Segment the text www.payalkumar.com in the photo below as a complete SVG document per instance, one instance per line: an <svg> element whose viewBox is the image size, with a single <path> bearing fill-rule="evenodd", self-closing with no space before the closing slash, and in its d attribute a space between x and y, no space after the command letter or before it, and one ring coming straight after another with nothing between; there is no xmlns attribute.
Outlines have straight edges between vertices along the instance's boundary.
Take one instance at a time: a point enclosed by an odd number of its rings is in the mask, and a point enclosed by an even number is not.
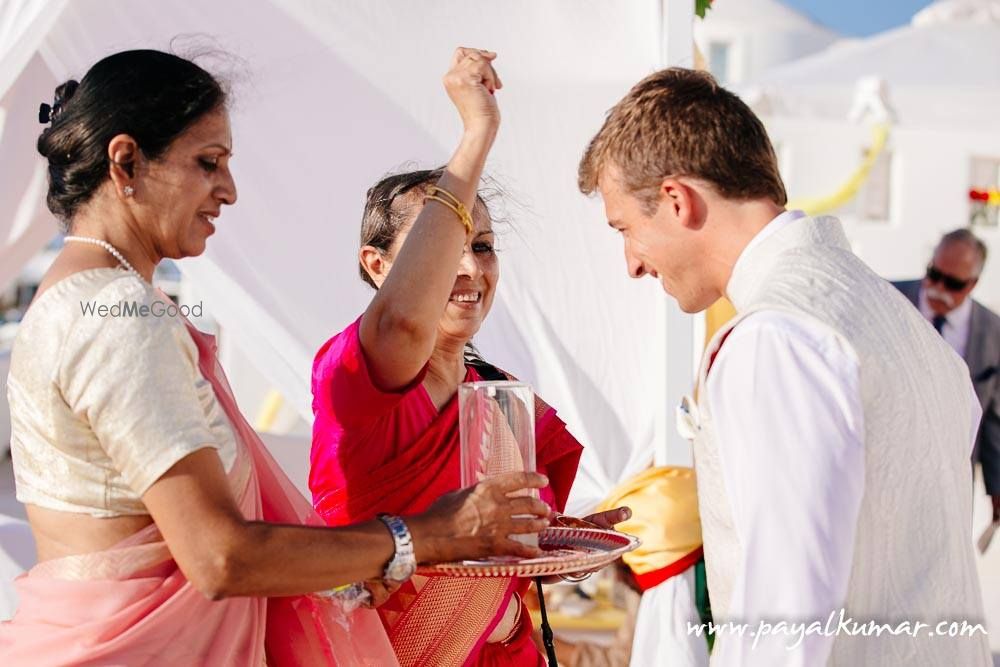
<svg viewBox="0 0 1000 667"><path fill-rule="evenodd" d="M798 647L807 636L822 636L829 637L842 635L876 637L886 635L892 636L973 637L979 634L988 635L985 625L961 620L929 623L918 621L906 621L891 623L882 623L873 620L859 621L847 616L845 609L831 612L827 621L796 622L782 621L775 622L761 621L755 624L729 622L700 624L688 622L688 635L731 635L753 639L753 648L765 637L784 636L788 638L787 649L792 650Z"/></svg>

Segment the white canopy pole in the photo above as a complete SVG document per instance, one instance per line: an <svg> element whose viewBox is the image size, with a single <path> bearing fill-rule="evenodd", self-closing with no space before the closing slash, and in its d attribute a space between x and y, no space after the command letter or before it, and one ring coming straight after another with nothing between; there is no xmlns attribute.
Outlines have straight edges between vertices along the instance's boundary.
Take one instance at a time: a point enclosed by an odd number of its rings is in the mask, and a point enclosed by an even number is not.
<svg viewBox="0 0 1000 667"><path fill-rule="evenodd" d="M679 435L675 426L675 409L681 397L691 392L696 369L696 318L681 311L674 299L665 295L658 305L661 312L657 320L661 328L654 339L662 349L655 350L654 358L665 373L664 394L661 401L662 409L658 414L656 423L657 443L654 460L656 465L693 465L689 443ZM675 66L694 67L693 46L694 0L663 0L661 6L661 54L663 67Z"/></svg>

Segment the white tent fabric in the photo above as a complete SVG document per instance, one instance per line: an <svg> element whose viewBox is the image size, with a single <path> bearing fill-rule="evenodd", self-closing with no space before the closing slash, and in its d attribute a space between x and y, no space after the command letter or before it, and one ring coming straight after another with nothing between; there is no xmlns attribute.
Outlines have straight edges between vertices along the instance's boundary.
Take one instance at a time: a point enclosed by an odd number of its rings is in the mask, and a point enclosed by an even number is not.
<svg viewBox="0 0 1000 667"><path fill-rule="evenodd" d="M48 0L6 0L0 7L0 76L0 98L4 95L36 52L45 38L49 30L58 18L65 0L52 1Z"/></svg>
<svg viewBox="0 0 1000 667"><path fill-rule="evenodd" d="M694 37L699 48L709 61L709 65L717 76L725 75L730 85L750 80L770 68L822 50L840 38L838 34L817 23L778 0L715 0L706 20L695 23ZM725 49L727 62L724 71L719 71L719 63L713 61L713 47Z"/></svg>
<svg viewBox="0 0 1000 667"><path fill-rule="evenodd" d="M0 216L0 287L9 284L21 268L53 234L49 216L44 212L45 171L41 161L30 159L38 129L34 111L41 100L32 101L45 90L51 96L52 76L40 63L38 52L65 5L65 0L6 0L0 3L0 156L0 201L4 204Z"/></svg>
<svg viewBox="0 0 1000 667"><path fill-rule="evenodd" d="M0 621L11 619L17 607L18 599L16 591L10 583L18 576L32 566L35 561L35 552L34 539L30 528L26 521L0 514Z"/></svg>
<svg viewBox="0 0 1000 667"><path fill-rule="evenodd" d="M0 456L6 456L9 449L9 441L6 434L10 434L10 422L9 409L7 401L7 378L10 360L9 351L5 350L0 350Z"/></svg>
<svg viewBox="0 0 1000 667"><path fill-rule="evenodd" d="M446 161L460 126L441 88L440 77L456 44L483 44L498 51L505 89L499 94L505 121L488 171L511 193L502 240L503 279L493 314L477 342L491 359L534 384L589 448L573 501L580 510L594 504L613 484L644 467L670 433L666 416L677 397L668 395L667 385L684 386L690 379L690 365L668 369L667 304L654 282L632 283L625 275L619 240L605 227L600 202L579 196L575 187L576 162L606 111L634 81L660 65L664 7L652 0L623 4L608 1L483 3L325 2L307 0L243 3L231 0L209 3L80 1L0 3L1 25L19 27L0 67L0 81L13 81L0 103L7 118L0 147L3 196L0 231L8 237L0 264L0 284L8 284L24 261L57 230L41 203L45 172L32 148L39 129L34 117L39 102L49 100L55 83L80 75L101 56L127 47L170 48L174 36L197 33L214 37L214 45L242 60L204 60L235 80L234 136L240 204L224 212L206 257L179 263L228 337L248 355L303 416L310 417L309 370L313 350L360 313L370 295L356 277L357 229L364 191L379 175L405 164L435 165ZM673 317L684 325L676 330L683 359L691 357L690 320ZM173 43L181 53L202 48L204 38Z"/></svg>
<svg viewBox="0 0 1000 667"><path fill-rule="evenodd" d="M1 1L0 113L7 117L0 140L0 285L6 285L57 229L44 207L45 171L32 146L39 131L34 112L59 81L83 75L88 66L104 55L127 48L171 48L174 36L196 33L212 37L207 43L241 59L207 58L202 62L234 80L234 170L240 192L238 205L224 212L205 257L179 263L226 338L250 358L304 418L311 418L309 380L312 354L325 339L359 316L371 294L356 277L357 230L365 191L381 174L404 165L432 166L445 162L461 129L439 82L455 45L480 45L496 50L505 87L499 94L504 121L488 170L510 195L502 209L502 281L493 313L477 342L488 358L534 384L587 447L569 510L587 512L616 484L647 466L657 453L660 462L687 462L687 446L672 433L672 406L689 385L695 353L692 321L670 305L654 281L632 282L625 275L619 240L605 225L600 203L580 196L575 187L576 162L610 106L638 79L663 64L667 52L686 65L691 43L690 10L652 0L583 0L491 2L444 2L279 0L268 2L153 0ZM665 50L665 22L679 16L688 20ZM206 46L205 37L173 43L182 55ZM647 615L643 622L655 631L660 619Z"/></svg>
<svg viewBox="0 0 1000 667"><path fill-rule="evenodd" d="M818 197L836 191L857 166L860 157L871 142L871 125L890 108L893 121L880 179L871 188L886 203L877 220L861 216L854 203L841 211L854 250L881 275L896 280L919 275L941 234L969 222L969 188L990 186L993 178L982 176L975 164L1000 157L1000 135L996 130L996 109L1000 107L1000 0L937 0L916 15L909 25L865 39L836 45L820 53L771 71L740 91L762 117L780 152L786 186L793 198ZM1000 264L989 261L974 296L991 308L1000 308ZM1000 246L1000 229L978 224L975 231L991 249L991 256Z"/></svg>
<svg viewBox="0 0 1000 667"><path fill-rule="evenodd" d="M916 26L934 25L946 22L964 21L983 22L1000 22L1000 3L995 0L938 0L916 14L912 20L912 24Z"/></svg>

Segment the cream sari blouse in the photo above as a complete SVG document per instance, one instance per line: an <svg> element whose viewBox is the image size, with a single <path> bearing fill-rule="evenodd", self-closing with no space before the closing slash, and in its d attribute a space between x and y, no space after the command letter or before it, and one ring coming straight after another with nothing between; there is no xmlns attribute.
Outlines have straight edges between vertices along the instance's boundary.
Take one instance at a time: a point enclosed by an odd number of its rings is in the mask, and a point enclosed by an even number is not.
<svg viewBox="0 0 1000 667"><path fill-rule="evenodd" d="M25 504L101 517L148 514L140 497L175 463L199 448L216 448L227 472L235 462L236 444L231 424L218 403L210 383L199 373L198 351L181 317L162 313L171 302L138 277L120 269L100 268L81 271L54 284L36 299L20 324L12 351L8 387L12 429L11 448L18 500ZM128 311L146 306L150 309L146 316ZM108 307L102 317L100 306Z"/></svg>

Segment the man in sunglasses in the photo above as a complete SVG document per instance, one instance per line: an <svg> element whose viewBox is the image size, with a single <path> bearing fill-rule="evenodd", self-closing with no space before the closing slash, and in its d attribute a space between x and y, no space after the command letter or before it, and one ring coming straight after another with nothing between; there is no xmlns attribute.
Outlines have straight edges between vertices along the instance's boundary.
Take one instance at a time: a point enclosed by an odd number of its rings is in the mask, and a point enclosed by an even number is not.
<svg viewBox="0 0 1000 667"><path fill-rule="evenodd" d="M986 490L993 500L993 521L1000 521L1000 367L1000 316L970 297L981 275L987 255L986 245L967 229L958 229L943 236L936 249L923 279L895 283L969 366L975 390L983 408L983 415L972 461L980 461Z"/></svg>

